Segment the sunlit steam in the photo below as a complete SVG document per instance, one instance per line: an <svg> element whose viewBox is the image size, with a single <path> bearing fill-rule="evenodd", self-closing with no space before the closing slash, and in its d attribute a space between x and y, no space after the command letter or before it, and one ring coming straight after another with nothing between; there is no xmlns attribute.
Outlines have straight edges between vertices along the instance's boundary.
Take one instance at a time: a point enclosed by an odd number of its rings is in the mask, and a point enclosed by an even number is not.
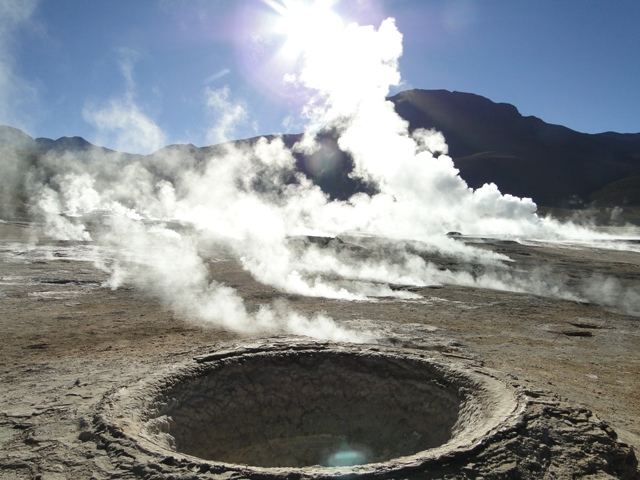
<svg viewBox="0 0 640 480"><path fill-rule="evenodd" d="M637 312L640 302L636 292L616 293L614 281L594 278L584 287L572 289L543 271L516 272L509 267L509 257L454 240L447 232L515 238L560 240L604 238L593 231L540 218L532 201L502 194L493 183L473 191L458 175L442 133L420 129L412 132L387 99L390 87L401 84L398 62L402 52L402 36L391 18L377 27L343 23L327 3L267 2L281 16L275 30L288 36L284 49L295 49L300 60L285 80L307 90L310 100L302 112L309 128L291 151L280 137L219 145L204 159L186 154L190 150L168 147L150 156L124 161L116 154L88 153L82 158L52 154L43 159L39 171L31 172L30 185L34 200L33 208L46 222L46 234L63 239L89 240L88 215L94 211L108 212L92 240L123 252L111 267L111 289L130 281L186 318L247 334L285 332L332 339L366 341L369 337L349 331L325 315L303 317L281 302L250 310L231 287L211 280L207 267L212 254L236 260L257 280L287 293L340 299L373 301L380 296L419 301L420 294L391 286L450 284L523 292L572 300L598 300L597 283L607 285L606 305L621 304L628 312ZM375 194L359 193L344 201L332 199L296 169L295 154L304 153L310 159L322 146L317 133L330 133L338 148L352 157L355 166L350 175L373 187ZM140 113L130 89L124 98L85 112L87 119L104 131L120 123L136 135L139 147L157 144L159 134L149 118ZM250 110L232 102L229 88L205 91L208 107L221 114L210 133L212 140L227 140ZM433 259L452 258L478 268L453 270L437 264Z"/></svg>

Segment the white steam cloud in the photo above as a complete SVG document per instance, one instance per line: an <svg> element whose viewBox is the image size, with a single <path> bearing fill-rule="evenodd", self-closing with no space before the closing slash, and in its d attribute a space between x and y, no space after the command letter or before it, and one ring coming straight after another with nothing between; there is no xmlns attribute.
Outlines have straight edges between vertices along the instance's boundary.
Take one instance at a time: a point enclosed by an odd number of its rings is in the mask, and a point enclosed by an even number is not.
<svg viewBox="0 0 640 480"><path fill-rule="evenodd" d="M185 318L245 333L288 332L322 338L361 341L367 337L347 330L321 313L309 319L295 312L282 302L250 311L233 289L210 279L207 266L212 252L235 259L258 280L287 293L354 300L371 300L381 296L415 300L419 295L393 285L455 284L514 291L574 300L599 298L595 285L607 285L607 306L623 303L626 309L637 312L640 301L636 292L621 292L613 280L595 278L581 289L571 289L542 270L521 273L509 268L510 258L457 241L445 235L453 229L469 234L560 240L599 238L595 232L537 217L533 201L501 194L493 183L472 191L457 173L440 132L420 130L412 132L386 99L390 86L399 84L398 60L402 52L402 37L391 18L378 27L331 24L331 35L307 47L303 68L287 78L314 93L304 112L309 122L309 130L291 152L280 137L215 147L207 159L184 154L184 149L166 148L150 157L128 158L101 153L101 158L48 155L40 168L48 173L34 174L31 180L36 209L46 213L48 233L59 238L87 240L86 219L91 211L109 211L93 240L122 252L112 268L111 288L130 282L156 296ZM354 158L353 176L375 185L378 194L359 193L345 201L333 200L295 169L294 152L311 152L318 147L315 136L320 128L338 133L338 146ZM84 114L103 132L116 131L117 139L134 151L158 144L163 138L158 128L138 110L133 99L133 77L127 68L122 70L129 84L125 98ZM244 107L232 104L228 88L206 91L207 105L219 113L218 122L211 130L212 138L226 141L246 115ZM442 268L432 258L453 258L474 266L475 270Z"/></svg>

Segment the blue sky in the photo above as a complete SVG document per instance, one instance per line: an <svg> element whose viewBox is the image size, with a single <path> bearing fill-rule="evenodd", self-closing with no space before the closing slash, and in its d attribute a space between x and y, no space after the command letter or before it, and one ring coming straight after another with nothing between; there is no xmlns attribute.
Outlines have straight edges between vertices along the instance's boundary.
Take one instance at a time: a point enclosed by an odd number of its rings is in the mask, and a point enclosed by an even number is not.
<svg viewBox="0 0 640 480"><path fill-rule="evenodd" d="M35 137L81 136L97 144L146 153L162 145L172 143L194 143L200 147L220 140L283 132L301 132L303 123L298 117L304 99L281 80L293 65L277 55L287 36L274 27L280 15L262 0L109 0L0 0L0 123L18 127ZM607 131L640 132L640 36L637 25L640 14L640 2L633 0L542 0L534 1L492 0L343 0L332 7L345 21L378 26L384 18L393 17L403 37L403 54L399 61L403 83L390 93L410 88L445 89L477 93L495 101L515 104L523 115L530 115L586 133ZM131 129L129 137L112 129L119 121L125 131L131 121L141 128Z"/></svg>

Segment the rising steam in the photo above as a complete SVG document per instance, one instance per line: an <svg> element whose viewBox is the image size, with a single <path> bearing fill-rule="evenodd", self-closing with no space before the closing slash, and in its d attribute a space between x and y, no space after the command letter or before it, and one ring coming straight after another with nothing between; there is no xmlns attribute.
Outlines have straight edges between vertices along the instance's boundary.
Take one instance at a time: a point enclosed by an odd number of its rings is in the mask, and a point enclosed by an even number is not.
<svg viewBox="0 0 640 480"><path fill-rule="evenodd" d="M217 250L236 259L259 281L289 293L354 300L370 300L380 296L410 299L420 296L389 285L455 284L523 292L576 300L597 298L593 285L573 291L561 282L551 282L545 272L514 272L505 256L465 244L445 235L453 230L473 235L504 236L553 240L597 238L593 231L540 218L532 201L501 194L493 183L472 191L457 173L440 132L421 130L410 132L407 123L396 114L392 103L385 99L391 86L400 85L398 61L402 53L402 36L390 18L377 27L351 24L337 28L332 16L332 36L307 45L301 69L287 75L286 82L312 93L303 112L310 128L291 151L281 137L222 145L203 161L179 153L186 150L167 148L151 156L125 161L115 153L80 157L50 154L42 160L39 171L29 173L34 212L46 221L45 234L62 239L88 240L87 213L98 211L110 212L92 240L123 252L111 266L110 288L130 282L158 297L183 317L244 333L286 332L340 340L367 340L321 314L309 319L292 311L286 304L265 305L251 313L235 290L208 278L206 251ZM294 152L313 153L319 146L315 134L325 131L337 133L339 148L353 156L354 169L351 175L376 187L375 195L360 193L345 201L330 200L322 190L296 170ZM88 120L106 129L130 120L134 132L142 146L156 143L161 134L136 108L130 87L124 100L84 112ZM206 92L208 107L228 112L210 131L212 138L226 140L235 123L246 118L245 107L232 108L228 89ZM482 267L480 272L445 270L428 259L450 257ZM629 311L638 311L638 295L632 292L616 295L611 281L602 279L611 292L606 302L613 303L622 295Z"/></svg>

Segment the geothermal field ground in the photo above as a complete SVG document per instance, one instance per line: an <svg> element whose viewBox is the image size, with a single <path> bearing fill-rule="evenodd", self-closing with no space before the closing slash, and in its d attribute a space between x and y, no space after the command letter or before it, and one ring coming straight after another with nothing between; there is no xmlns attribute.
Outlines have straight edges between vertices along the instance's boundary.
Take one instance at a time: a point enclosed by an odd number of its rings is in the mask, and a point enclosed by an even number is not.
<svg viewBox="0 0 640 480"><path fill-rule="evenodd" d="M548 285L556 277L577 285L588 279L616 278L613 293L608 282L598 281L599 303L443 283L425 286L390 284L394 296L377 296L357 301L290 294L258 282L229 252L210 246L201 253L210 280L233 288L249 313L274 302L311 319L320 312L363 343L335 342L270 332L238 333L222 325L191 320L149 291L125 280L112 289L109 268L121 253L89 242L35 238L36 223L0 222L0 352L0 478L24 479L103 478L259 478L323 477L352 472L377 478L477 478L574 478L580 476L635 478L637 466L633 451L640 449L640 333L638 319L619 292L634 292L640 284L640 255L634 242L619 243L619 249L461 237L455 240L508 256L513 272L544 266ZM362 432L361 462L374 462L375 467L336 467L303 457L338 433L309 440L342 414L336 412L352 405L360 417L352 432ZM363 259L374 254L373 241L350 237L326 242L311 237L297 242L316 242L322 250L340 249ZM474 271L482 266L438 255L421 254L423 259L451 272ZM317 392L325 387L344 396L344 406L322 414L325 402ZM459 415L452 442L463 444L458 453L437 450L449 437ZM315 432L294 430L304 416L314 417ZM243 406L253 398L262 398L260 415ZM286 457L292 443L307 447L297 458ZM243 445L241 440L257 430L267 437ZM219 373L209 381L199 368L213 360L209 370ZM216 418L206 416L209 402L222 409ZM429 361L440 367L425 377ZM387 436L397 450L384 449ZM437 431L427 439L420 428ZM494 417L497 426L483 426ZM435 396L434 385L445 389ZM443 419L436 429L433 417ZM285 433L287 421L294 432ZM486 385L503 385L496 391ZM474 375L486 378L477 384Z"/></svg>
<svg viewBox="0 0 640 480"><path fill-rule="evenodd" d="M473 2L453 2L440 30L401 2L348 2L365 16L339 15L333 1L169 2L137 9L154 22L174 11L151 30L129 23L130 1L121 15L109 1L106 14L45 2L0 2L0 123L86 137L38 138L10 125L0 125L0 479L33 480L91 479L197 480L423 479L640 479L640 133L580 133L471 93L415 89L414 84L463 86L445 65L461 64L461 77L487 68L474 37L458 30ZM536 40L528 42L516 26L512 37L536 47L534 56L507 44L531 86L497 68L491 90L506 100L516 90L530 101L542 92L537 60L563 50L538 43L557 19L555 40L567 37L578 50L554 62L548 78L580 98L575 113L564 100L551 106L565 118L598 117L596 105L610 103L611 87L598 93L555 81L574 68L581 88L589 73L597 62L575 68L570 59L603 53L609 67L616 51L626 69L610 85L632 84L624 49L584 47L564 19L539 6L542 16L521 15ZM419 54L407 63L446 73L446 79L401 76L404 37L382 3L406 7L416 36L406 46ZM498 39L490 60L501 59L506 37L477 23L475 28ZM445 33L472 41L473 62L459 61L460 41ZM71 62L85 45L91 62ZM31 40L23 44L14 37L21 28ZM594 39L580 12L579 29ZM207 46L212 42L229 53L220 56ZM178 63L154 63L154 57L171 57ZM626 106L629 93L615 87Z"/></svg>

